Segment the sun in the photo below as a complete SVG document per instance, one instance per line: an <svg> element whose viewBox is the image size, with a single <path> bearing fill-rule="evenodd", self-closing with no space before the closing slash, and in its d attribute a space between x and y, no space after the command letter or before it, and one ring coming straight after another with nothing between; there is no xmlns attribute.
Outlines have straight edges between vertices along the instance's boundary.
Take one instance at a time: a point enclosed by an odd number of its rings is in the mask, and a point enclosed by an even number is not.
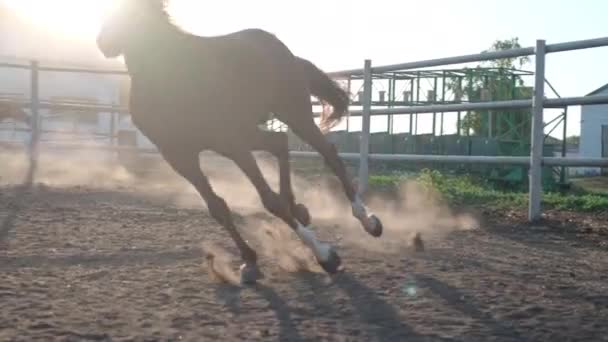
<svg viewBox="0 0 608 342"><path fill-rule="evenodd" d="M16 15L35 27L51 34L56 34L68 38L83 38L90 39L90 37L95 35L101 23L103 13L117 2L114 0L0 0L0 2L13 11Z"/></svg>
<svg viewBox="0 0 608 342"><path fill-rule="evenodd" d="M124 0L0 0L0 4L12 12L18 17L37 29L50 35L71 41L88 42L94 40L100 29L104 16L109 10L116 9ZM220 2L210 2L199 0L169 0L168 5L168 10L172 17L174 22L184 29L193 33L208 34L224 34L248 26L257 25L252 21L256 16L247 15L255 9L255 5L247 5L247 3L239 3L239 7L250 6L242 11L234 12L234 5L241 0L227 0Z"/></svg>
<svg viewBox="0 0 608 342"><path fill-rule="evenodd" d="M97 34L102 22L103 16L107 11L120 5L123 0L0 0L0 4L4 5L16 15L35 27L52 35L57 35L71 39L89 40ZM217 3L197 0L170 0L168 9L176 23L183 28L191 31L212 34L227 33L250 23L248 11L234 13L235 0ZM244 7L243 2L238 5Z"/></svg>

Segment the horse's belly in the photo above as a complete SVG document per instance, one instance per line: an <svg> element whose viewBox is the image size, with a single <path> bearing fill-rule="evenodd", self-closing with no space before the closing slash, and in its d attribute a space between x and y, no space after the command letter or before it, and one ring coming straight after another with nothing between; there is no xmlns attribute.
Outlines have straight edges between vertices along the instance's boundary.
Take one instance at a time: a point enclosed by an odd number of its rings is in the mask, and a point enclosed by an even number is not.
<svg viewBox="0 0 608 342"><path fill-rule="evenodd" d="M198 150L213 148L229 137L234 131L235 126L227 125L226 118L211 115L207 116L202 113L194 112L186 113L167 108L162 109L156 108L155 110L141 111L133 111L133 122L138 129L154 144L161 149L164 146L183 146Z"/></svg>
<svg viewBox="0 0 608 342"><path fill-rule="evenodd" d="M268 120L270 111L268 105L272 100L263 96L268 92L259 93L255 87L250 86L246 89L230 89L224 80L212 87L203 82L190 82L179 87L159 86L160 82L150 82L142 84L136 90L133 86L130 106L132 114L133 122L144 135L152 142L157 145L176 144L193 146L204 149L209 148L237 138L240 132L255 128L261 123Z"/></svg>

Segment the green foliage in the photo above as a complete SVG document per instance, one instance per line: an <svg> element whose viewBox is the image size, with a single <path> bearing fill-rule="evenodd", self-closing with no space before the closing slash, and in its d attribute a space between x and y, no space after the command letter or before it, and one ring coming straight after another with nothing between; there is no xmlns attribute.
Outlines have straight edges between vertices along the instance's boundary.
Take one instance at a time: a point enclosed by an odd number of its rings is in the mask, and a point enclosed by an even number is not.
<svg viewBox="0 0 608 342"><path fill-rule="evenodd" d="M493 203L500 206L518 206L524 204L525 198L521 192L503 192L493 187L491 183L471 176L448 176L436 170L432 170L424 169L415 179L418 183L427 189L436 191L441 194L442 198L450 204L459 205L483 205L489 203Z"/></svg>
<svg viewBox="0 0 608 342"><path fill-rule="evenodd" d="M520 57L518 58L507 58L485 62L472 69L465 68L466 78L452 77L447 84L447 88L456 94L461 94L461 98L470 102L494 101L531 98L533 90L524 86L524 82L521 76L513 76L508 72L524 66L529 62L529 57ZM523 132L523 136L529 135L530 129L530 110L510 110L506 111L495 111L492 132L505 132L510 131ZM475 135L483 135L488 134L489 124L483 122L485 117L487 121L488 111L473 111L464 116L461 121L460 128L464 133L468 131ZM496 40L487 52L498 51L517 48L521 48L518 38L503 40ZM505 112L509 112L512 116L509 121L503 120Z"/></svg>
<svg viewBox="0 0 608 342"><path fill-rule="evenodd" d="M451 205L474 206L482 206L490 208L526 208L528 195L526 191L510 191L496 188L490 183L482 179L470 176L453 176L444 174L436 170L424 169L420 173L408 176L402 175L378 175L370 177L370 187L377 191L387 191L397 188L399 184L405 180L411 180L416 182L424 188L439 193L442 199ZM587 212L600 212L608 210L608 194L580 191L576 193L564 193L552 192L543 194L543 205L547 208Z"/></svg>
<svg viewBox="0 0 608 342"><path fill-rule="evenodd" d="M391 192L395 190L397 185L403 181L407 179L407 177L402 175L371 175L369 182L372 187L377 191L386 192Z"/></svg>
<svg viewBox="0 0 608 342"><path fill-rule="evenodd" d="M572 135L574 136L568 136L566 139L567 144L571 145L575 145L578 146L580 142L580 136Z"/></svg>
<svg viewBox="0 0 608 342"><path fill-rule="evenodd" d="M492 65L499 68L511 68L517 63L520 68L530 61L529 56L524 56L522 57L506 58L498 60L492 61L489 63ZM521 48L518 36L510 39L504 40L498 40L494 42L489 50L483 52L499 51L512 49Z"/></svg>

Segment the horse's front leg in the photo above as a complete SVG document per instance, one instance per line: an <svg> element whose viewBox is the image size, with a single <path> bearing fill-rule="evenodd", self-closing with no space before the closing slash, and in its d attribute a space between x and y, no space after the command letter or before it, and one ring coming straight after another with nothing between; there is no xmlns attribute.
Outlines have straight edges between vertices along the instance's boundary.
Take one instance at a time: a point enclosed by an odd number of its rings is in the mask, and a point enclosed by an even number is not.
<svg viewBox="0 0 608 342"><path fill-rule="evenodd" d="M311 249L317 260L326 272L333 274L340 270L341 260L331 244L318 240L313 230L299 222L290 211L288 206L281 196L274 192L270 187L263 176L251 151L236 151L232 154L231 158L245 174L252 183L258 192L265 208L271 213L282 220L291 227L304 243Z"/></svg>
<svg viewBox="0 0 608 342"><path fill-rule="evenodd" d="M212 188L207 178L200 168L198 153L183 151L178 148L174 149L163 148L161 152L164 158L174 170L192 184L206 202L210 213L213 218L225 228L235 243L240 252L243 262L240 275L242 283L246 284L255 283L262 275L257 266L257 254L246 242L241 236L233 222L229 208L224 199L217 195Z"/></svg>

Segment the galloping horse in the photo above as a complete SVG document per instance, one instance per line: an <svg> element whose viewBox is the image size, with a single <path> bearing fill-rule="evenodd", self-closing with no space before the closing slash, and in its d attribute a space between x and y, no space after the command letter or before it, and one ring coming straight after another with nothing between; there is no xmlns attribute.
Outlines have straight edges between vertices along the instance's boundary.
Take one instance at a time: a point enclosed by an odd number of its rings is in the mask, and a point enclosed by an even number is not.
<svg viewBox="0 0 608 342"><path fill-rule="evenodd" d="M382 233L382 222L365 207L334 147L326 140L320 127L327 130L336 125L348 110L349 98L346 92L311 62L296 56L274 35L259 29L248 29L222 36L204 37L188 33L173 24L167 10L167 2L160 0L126 0L106 18L97 38L97 46L107 59L123 56L131 79L130 110L134 124L158 149L172 169L192 184L206 203L213 218L226 229L239 249L243 263L240 274L242 283L255 283L261 275L257 263L257 254L237 232L227 203L215 192L200 167L199 153L208 149L232 160L254 185L265 208L292 228L313 253L324 270L331 274L339 270L341 259L330 244L318 240L310 227L311 219L306 206L296 203L290 180L288 141L286 133L261 131L258 125L273 115L291 128L293 132L319 152L341 182L346 196L352 205L352 213L371 236L379 237ZM266 151L278 158L280 195L273 191L262 174L252 153L256 150ZM313 120L311 95L320 99L325 104L319 127Z"/></svg>

